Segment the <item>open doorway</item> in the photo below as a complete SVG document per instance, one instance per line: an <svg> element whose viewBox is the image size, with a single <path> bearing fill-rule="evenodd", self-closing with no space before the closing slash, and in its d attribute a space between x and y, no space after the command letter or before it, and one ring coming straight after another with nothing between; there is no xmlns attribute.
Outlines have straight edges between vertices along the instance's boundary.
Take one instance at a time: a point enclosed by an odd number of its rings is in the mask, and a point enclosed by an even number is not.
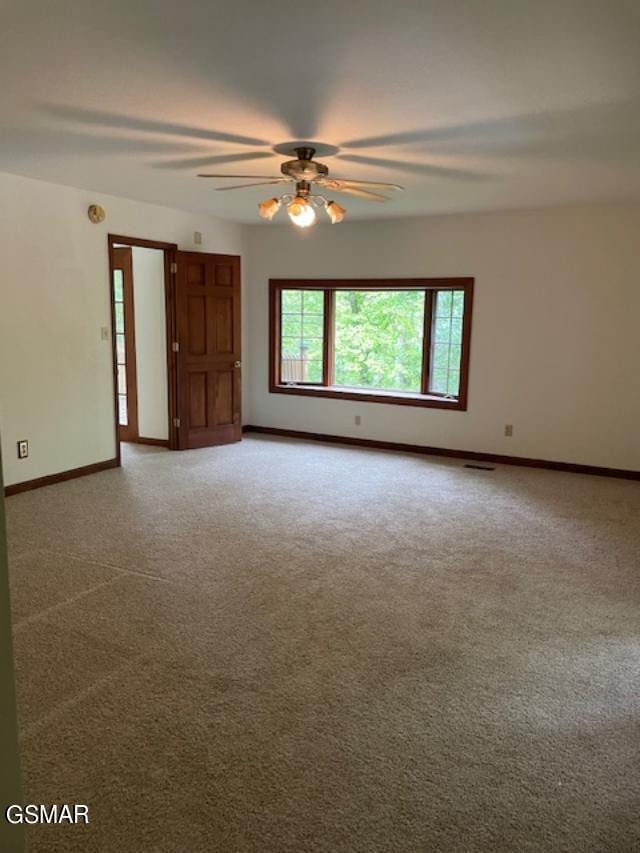
<svg viewBox="0 0 640 853"><path fill-rule="evenodd" d="M176 245L113 235L109 235L109 246L115 393L116 397L116 438L120 457L120 441L175 449L173 402L174 398L173 333L174 318L171 267Z"/></svg>
<svg viewBox="0 0 640 853"><path fill-rule="evenodd" d="M240 257L231 255L178 251L177 245L109 234L110 296L112 311L112 329L116 454L121 463L120 442L155 444L175 451L232 443L241 440L241 280Z"/></svg>

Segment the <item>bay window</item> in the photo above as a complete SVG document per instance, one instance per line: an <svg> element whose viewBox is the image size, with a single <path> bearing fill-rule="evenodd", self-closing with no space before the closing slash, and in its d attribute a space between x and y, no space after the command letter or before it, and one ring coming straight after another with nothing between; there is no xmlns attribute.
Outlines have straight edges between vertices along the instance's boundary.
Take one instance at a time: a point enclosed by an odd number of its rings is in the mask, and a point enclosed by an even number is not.
<svg viewBox="0 0 640 853"><path fill-rule="evenodd" d="M473 287L473 278L450 279L332 280L270 280L270 392L466 410Z"/></svg>

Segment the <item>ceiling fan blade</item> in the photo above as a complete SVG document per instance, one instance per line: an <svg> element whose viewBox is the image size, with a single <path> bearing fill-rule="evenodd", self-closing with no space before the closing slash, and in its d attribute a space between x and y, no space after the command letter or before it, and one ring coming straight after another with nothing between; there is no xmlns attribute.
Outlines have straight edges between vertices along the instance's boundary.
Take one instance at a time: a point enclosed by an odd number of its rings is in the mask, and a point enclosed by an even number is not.
<svg viewBox="0 0 640 853"><path fill-rule="evenodd" d="M260 175L243 175L235 174L231 175L227 174L199 173L197 176L201 178L228 179L260 179L269 181L272 180L284 180L286 179Z"/></svg>
<svg viewBox="0 0 640 853"><path fill-rule="evenodd" d="M354 187L348 187L344 186L340 188L336 187L329 187L334 192L359 197L367 200L379 202L385 202L390 200L388 197L371 191Z"/></svg>
<svg viewBox="0 0 640 853"><path fill-rule="evenodd" d="M261 181L256 183L252 183L240 185L227 186L221 187L217 187L215 191L227 191L248 188L260 186L272 185L277 184L287 183L290 181L287 179L278 179L274 180Z"/></svg>
<svg viewBox="0 0 640 853"><path fill-rule="evenodd" d="M404 191L405 187L398 184L382 182L345 179L321 178L315 183L320 183L328 189L337 189L340 187L368 188L368 187L391 190L398 191Z"/></svg>

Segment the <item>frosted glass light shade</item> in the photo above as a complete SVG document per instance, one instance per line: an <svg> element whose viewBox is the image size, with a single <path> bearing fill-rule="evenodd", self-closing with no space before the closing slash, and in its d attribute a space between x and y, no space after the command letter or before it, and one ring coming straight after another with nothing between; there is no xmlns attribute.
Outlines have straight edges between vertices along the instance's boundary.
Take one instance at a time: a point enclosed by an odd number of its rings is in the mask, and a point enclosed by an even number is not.
<svg viewBox="0 0 640 853"><path fill-rule="evenodd" d="M292 222L297 226L303 228L308 227L314 223L316 219L315 211L312 205L304 198L296 196L287 208L287 212Z"/></svg>
<svg viewBox="0 0 640 853"><path fill-rule="evenodd" d="M280 207L280 201L276 198L271 198L257 204L260 216L268 220L272 220L275 215L278 211Z"/></svg>
<svg viewBox="0 0 640 853"><path fill-rule="evenodd" d="M326 210L332 224L340 223L344 218L346 214L346 209L334 201L329 201L326 206Z"/></svg>

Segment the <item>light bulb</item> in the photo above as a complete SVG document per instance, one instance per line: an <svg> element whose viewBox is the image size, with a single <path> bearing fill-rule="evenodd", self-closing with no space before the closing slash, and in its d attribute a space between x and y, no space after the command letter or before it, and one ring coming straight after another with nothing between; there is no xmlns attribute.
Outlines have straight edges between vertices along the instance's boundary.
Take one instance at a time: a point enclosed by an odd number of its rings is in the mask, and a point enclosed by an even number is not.
<svg viewBox="0 0 640 853"><path fill-rule="evenodd" d="M280 207L280 201L276 198L270 198L258 204L259 213L261 217L270 220L272 220L275 215L278 211Z"/></svg>
<svg viewBox="0 0 640 853"><path fill-rule="evenodd" d="M292 222L297 226L303 228L308 227L314 223L316 219L315 210L308 200L300 196L296 196L290 204L287 209L288 214Z"/></svg>
<svg viewBox="0 0 640 853"><path fill-rule="evenodd" d="M344 218L346 214L346 209L334 201L329 201L326 206L326 210L332 224L340 223Z"/></svg>

